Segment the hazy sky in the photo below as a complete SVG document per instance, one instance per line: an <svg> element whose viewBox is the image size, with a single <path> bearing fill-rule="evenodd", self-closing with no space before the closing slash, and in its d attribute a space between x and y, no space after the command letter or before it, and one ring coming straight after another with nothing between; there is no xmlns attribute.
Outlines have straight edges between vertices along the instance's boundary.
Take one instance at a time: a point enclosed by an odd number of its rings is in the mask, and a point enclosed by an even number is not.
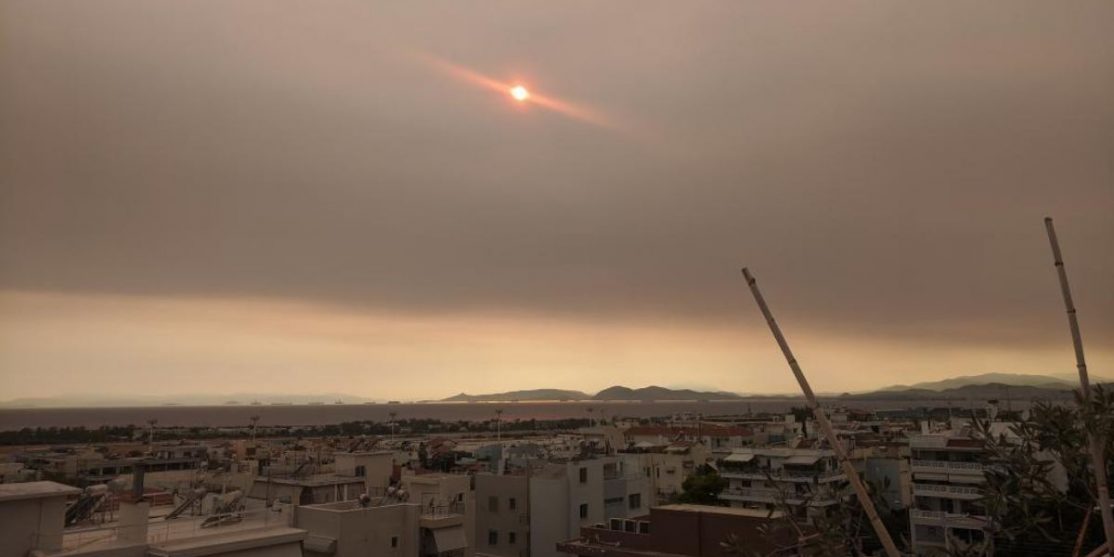
<svg viewBox="0 0 1114 557"><path fill-rule="evenodd" d="M54 2L5 0L0 12L0 399L80 393L341 392L380 398L419 398L534 387L597 389L613 384L713 387L748 393L796 389L738 271L751 267L817 390L848 390L990 371L1071 373L1074 361L1041 218L1056 216L1093 372L1114 376L1114 2L684 2ZM433 61L439 59L582 108L609 122L602 126L477 86Z"/></svg>

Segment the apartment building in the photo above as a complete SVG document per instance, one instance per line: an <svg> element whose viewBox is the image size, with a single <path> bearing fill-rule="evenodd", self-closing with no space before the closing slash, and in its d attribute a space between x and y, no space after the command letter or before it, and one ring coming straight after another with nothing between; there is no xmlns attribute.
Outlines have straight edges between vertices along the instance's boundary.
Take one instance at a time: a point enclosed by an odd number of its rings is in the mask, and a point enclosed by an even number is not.
<svg viewBox="0 0 1114 557"><path fill-rule="evenodd" d="M850 496L848 479L839 466L834 451L827 449L752 448L735 450L717 462L720 475L729 481L728 486L719 496L733 508L776 509L784 502L800 517L808 519L827 513L831 507Z"/></svg>
<svg viewBox="0 0 1114 557"><path fill-rule="evenodd" d="M740 426L699 423L697 425L681 426L647 425L631 427L623 432L624 439L628 447L643 443L654 445L666 445L679 441L701 444L709 450L715 452L727 452L733 449L755 445L754 431L749 428Z"/></svg>
<svg viewBox="0 0 1114 557"><path fill-rule="evenodd" d="M648 480L651 492L654 496L654 504L664 503L682 492L684 480L693 475L699 467L709 462L712 457L711 453L703 444L680 441L665 445L655 445L642 441L623 451L618 455L622 460L626 469L640 471Z"/></svg>
<svg viewBox="0 0 1114 557"><path fill-rule="evenodd" d="M560 552L581 557L723 557L729 555L774 555L781 551L788 555L798 554L799 547L796 533L783 529L770 528L772 522L781 518L779 514L760 510L693 505L667 505L651 509L647 518L636 520L610 519L608 523L583 527L578 537L558 544Z"/></svg>
<svg viewBox="0 0 1114 557"><path fill-rule="evenodd" d="M401 481L402 488L408 495L408 500L420 504L420 555L425 556L469 557L473 555L475 527L476 503L470 475L434 473L403 475Z"/></svg>
<svg viewBox="0 0 1114 557"><path fill-rule="evenodd" d="M529 482L525 469L517 473L494 474L490 473L477 474L474 478L477 507L474 537L476 554L484 556L511 557L528 557L530 546Z"/></svg>
<svg viewBox="0 0 1114 557"><path fill-rule="evenodd" d="M593 524L604 524L611 518L631 518L647 514L653 495L648 480L639 470L627 470L621 459L613 455L548 463L538 471L532 471L529 480L530 557L558 557L556 544L577 536L581 527Z"/></svg>
<svg viewBox="0 0 1114 557"><path fill-rule="evenodd" d="M955 544L969 544L982 542L987 519L980 501L982 494L980 487L985 483L984 468L980 461L984 443L957 431L949 430L943 432L911 436L909 442L911 457L910 464L913 480L913 504L910 509L910 538L915 551L920 554L950 547Z"/></svg>
<svg viewBox="0 0 1114 557"><path fill-rule="evenodd" d="M305 557L421 557L421 508L419 504L380 497L365 499L361 501L346 501L303 506L295 508L295 527L308 531L303 547Z"/></svg>

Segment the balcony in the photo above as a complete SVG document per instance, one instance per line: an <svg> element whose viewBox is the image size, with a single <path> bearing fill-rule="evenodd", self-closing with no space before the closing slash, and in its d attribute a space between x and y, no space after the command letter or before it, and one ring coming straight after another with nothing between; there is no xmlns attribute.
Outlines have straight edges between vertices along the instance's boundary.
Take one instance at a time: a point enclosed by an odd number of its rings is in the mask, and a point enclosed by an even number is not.
<svg viewBox="0 0 1114 557"><path fill-rule="evenodd" d="M951 485L932 484L914 483L914 495L919 496L950 498L969 500L976 500L982 498L982 493L979 489L970 487Z"/></svg>
<svg viewBox="0 0 1114 557"><path fill-rule="evenodd" d="M733 488L722 492L718 497L723 500L755 503L776 504L781 496L777 489L765 488ZM786 504L795 505L803 505L808 496L809 507L834 505L838 501L835 494L827 493L815 494L807 496L791 492L786 492L784 496Z"/></svg>
<svg viewBox="0 0 1114 557"><path fill-rule="evenodd" d="M940 511L932 511L916 509L910 510L910 518L912 523L930 526L936 526L948 528L983 530L989 521L989 518L985 516L954 513L948 513Z"/></svg>
<svg viewBox="0 0 1114 557"><path fill-rule="evenodd" d="M815 472L793 471L783 469L774 471L754 470L721 470L720 474L723 478L761 481L770 479L777 481L800 483L828 483L848 480L846 475L840 471L829 471Z"/></svg>
<svg viewBox="0 0 1114 557"><path fill-rule="evenodd" d="M421 527L432 529L438 529L462 525L464 521L464 507L462 503L452 503L454 504L439 506L426 506L422 508L419 522Z"/></svg>
<svg viewBox="0 0 1114 557"><path fill-rule="evenodd" d="M948 474L958 474L983 475L985 470L985 466L979 463L971 462L954 462L930 460L912 460L911 465L913 472Z"/></svg>

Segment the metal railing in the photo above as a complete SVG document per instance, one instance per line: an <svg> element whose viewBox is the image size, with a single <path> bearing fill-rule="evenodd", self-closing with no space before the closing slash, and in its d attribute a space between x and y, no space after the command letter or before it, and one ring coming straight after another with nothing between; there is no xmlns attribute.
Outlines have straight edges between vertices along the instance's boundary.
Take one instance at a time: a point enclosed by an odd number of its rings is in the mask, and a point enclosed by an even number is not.
<svg viewBox="0 0 1114 557"><path fill-rule="evenodd" d="M955 495L982 496L982 491L977 488L961 486L914 483L914 493L922 492L926 494L935 496L942 495Z"/></svg>
<svg viewBox="0 0 1114 557"><path fill-rule="evenodd" d="M767 479L791 481L797 481L801 480L821 482L836 481L846 479L846 475L842 471L832 470L817 472L790 471L784 469L775 471L753 470L740 471L722 470L719 474L726 478L734 478L756 480L763 480Z"/></svg>
<svg viewBox="0 0 1114 557"><path fill-rule="evenodd" d="M176 520L163 520L161 517L148 521L146 537L148 543L160 543L170 540L187 538L235 529L257 528L275 525L289 526L293 513L282 510L275 510L263 508L229 513L182 517ZM115 541L120 535L122 530L135 527L117 523L110 526L104 526L64 530L63 535L63 549L72 550L103 542Z"/></svg>
<svg viewBox="0 0 1114 557"><path fill-rule="evenodd" d="M911 509L910 514L911 518L915 520L919 519L930 523L953 527L979 528L989 522L989 518L985 516L960 513L951 513L940 511L936 511L916 509Z"/></svg>
<svg viewBox="0 0 1114 557"><path fill-rule="evenodd" d="M420 515L424 518L442 518L464 514L465 507L463 502L456 502L445 505L423 505Z"/></svg>
<svg viewBox="0 0 1114 557"><path fill-rule="evenodd" d="M942 472L950 472L981 473L985 471L985 466L979 463L973 462L957 462L926 460L912 460L912 467L915 472L919 468Z"/></svg>

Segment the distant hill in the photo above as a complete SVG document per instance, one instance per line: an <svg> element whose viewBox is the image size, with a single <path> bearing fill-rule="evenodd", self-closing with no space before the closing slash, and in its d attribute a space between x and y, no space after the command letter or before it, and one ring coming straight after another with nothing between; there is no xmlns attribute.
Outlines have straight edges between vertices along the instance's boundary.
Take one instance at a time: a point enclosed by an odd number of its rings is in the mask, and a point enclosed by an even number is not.
<svg viewBox="0 0 1114 557"><path fill-rule="evenodd" d="M672 389L656 386L634 389L622 386L614 386L603 390L596 394L592 399L599 400L624 401L630 400L637 401L662 400L709 400L738 399L743 397L733 393L723 392L698 391L687 389Z"/></svg>
<svg viewBox="0 0 1114 557"><path fill-rule="evenodd" d="M984 385L993 384L1015 386L1028 386L1055 389L1069 389L1078 387L1078 380L1055 376L1005 373L988 373L976 375L955 377L938 381L917 383L912 385L897 385L881 389L880 392L895 391L905 391L913 389L940 391L959 388L971 385Z"/></svg>
<svg viewBox="0 0 1114 557"><path fill-rule="evenodd" d="M532 389L490 394L470 395L463 393L443 399L444 402L494 402L517 401L549 401L572 400L587 400L593 398L588 394L580 391L555 389Z"/></svg>
<svg viewBox="0 0 1114 557"><path fill-rule="evenodd" d="M1065 382L1042 385L1013 385L1001 383L969 384L953 388L940 389L912 388L897 390L890 389L868 393L846 394L838 397L842 400L916 400L943 399L981 401L993 399L1004 401L1011 399L1016 400L1047 400L1068 399L1072 397L1072 385Z"/></svg>
<svg viewBox="0 0 1114 557"><path fill-rule="evenodd" d="M656 386L634 389L622 386L613 386L592 395L580 391L551 389L541 389L514 391L501 393L470 395L462 393L442 400L444 402L480 402L582 400L619 401L686 400L710 400L737 399L742 397L733 393L705 391L698 391L687 389L672 389Z"/></svg>

